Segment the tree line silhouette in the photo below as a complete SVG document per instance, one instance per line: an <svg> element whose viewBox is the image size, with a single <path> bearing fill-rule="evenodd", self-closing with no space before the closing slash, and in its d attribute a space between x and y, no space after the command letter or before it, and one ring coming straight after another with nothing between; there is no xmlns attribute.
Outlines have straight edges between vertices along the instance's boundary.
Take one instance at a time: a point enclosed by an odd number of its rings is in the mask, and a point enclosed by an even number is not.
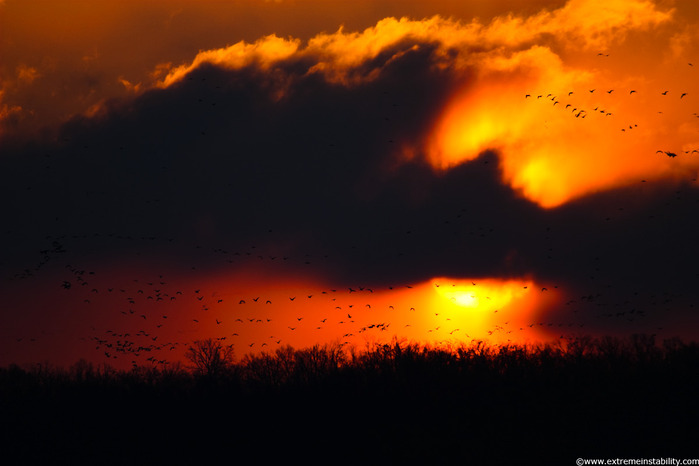
<svg viewBox="0 0 699 466"><path fill-rule="evenodd" d="M570 465L577 457L696 457L699 374L699 344L674 338L658 342L653 335L637 334L625 338L577 336L546 344L493 346L482 341L453 345L429 346L397 339L360 349L334 344L295 349L287 345L269 353L245 355L236 362L232 348L214 340L197 341L188 351L189 365L138 367L123 371L81 360L64 370L43 363L27 367L12 365L0 369L0 413L5 421L1 432L6 454L27 464L66 458L75 463L124 464L201 464L219 459L251 456L257 462L298 460L339 464L444 464L452 461L503 464L513 460Z"/></svg>

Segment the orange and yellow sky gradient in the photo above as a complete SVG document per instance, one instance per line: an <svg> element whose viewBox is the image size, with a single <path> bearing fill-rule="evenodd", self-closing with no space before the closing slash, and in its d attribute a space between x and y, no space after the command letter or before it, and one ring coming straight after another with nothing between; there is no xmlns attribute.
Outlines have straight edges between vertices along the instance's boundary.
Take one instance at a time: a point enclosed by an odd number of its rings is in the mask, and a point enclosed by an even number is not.
<svg viewBox="0 0 699 466"><path fill-rule="evenodd" d="M487 340L496 344L565 341L566 335L647 333L694 338L697 334L697 222L699 153L699 6L690 0L430 1L377 0L343 1L34 1L0 1L0 153L3 205L0 364L49 360L65 365L82 357L119 366L181 360L185 346L197 339L215 337L234 345L238 358L246 353L335 342L360 347L396 337L435 345Z"/></svg>

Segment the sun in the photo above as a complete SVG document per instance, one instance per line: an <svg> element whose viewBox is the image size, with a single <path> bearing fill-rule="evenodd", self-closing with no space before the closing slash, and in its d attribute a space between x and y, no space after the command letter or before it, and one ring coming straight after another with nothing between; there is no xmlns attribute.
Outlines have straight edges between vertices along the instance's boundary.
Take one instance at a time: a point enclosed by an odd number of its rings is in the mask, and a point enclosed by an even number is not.
<svg viewBox="0 0 699 466"><path fill-rule="evenodd" d="M446 299L457 309L467 308L472 310L485 311L492 310L509 302L512 296L508 286L502 283L497 283L492 280L478 280L478 282L470 280L453 280L441 279L434 282L434 289L442 302Z"/></svg>
<svg viewBox="0 0 699 466"><path fill-rule="evenodd" d="M478 296L474 293L469 291L451 291L444 294L446 298L447 297L454 303L464 307L473 308L477 308L479 304L479 300Z"/></svg>

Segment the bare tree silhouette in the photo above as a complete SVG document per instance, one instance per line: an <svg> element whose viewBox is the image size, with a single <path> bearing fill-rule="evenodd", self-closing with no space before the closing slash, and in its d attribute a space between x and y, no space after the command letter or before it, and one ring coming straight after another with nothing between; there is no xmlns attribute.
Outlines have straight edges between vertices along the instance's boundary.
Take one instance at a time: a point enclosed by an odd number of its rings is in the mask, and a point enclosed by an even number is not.
<svg viewBox="0 0 699 466"><path fill-rule="evenodd" d="M220 341L209 338L202 340L196 340L187 350L185 355L192 364L195 374L204 375L210 377L218 377L233 366L234 358L234 350L232 345L223 345Z"/></svg>

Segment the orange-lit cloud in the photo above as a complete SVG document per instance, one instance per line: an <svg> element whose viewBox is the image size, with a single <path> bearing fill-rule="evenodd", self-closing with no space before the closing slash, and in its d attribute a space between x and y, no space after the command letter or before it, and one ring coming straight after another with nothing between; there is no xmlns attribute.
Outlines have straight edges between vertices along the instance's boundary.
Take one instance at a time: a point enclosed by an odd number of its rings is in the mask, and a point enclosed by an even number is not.
<svg viewBox="0 0 699 466"><path fill-rule="evenodd" d="M621 81L605 76L603 72L569 69L547 48L532 48L500 62L509 65L509 71L496 71L477 78L451 101L436 124L428 148L430 160L436 168L445 169L476 157L485 149L499 151L503 179L526 197L546 207L552 207L588 193L639 182L640 180L683 176L699 169L699 158L682 153L699 148L698 123L691 115L691 97L681 102L682 90L674 90L665 95L659 83L631 77ZM682 156L672 160L656 150L677 152Z"/></svg>
<svg viewBox="0 0 699 466"><path fill-rule="evenodd" d="M17 80L21 83L27 84L31 84L35 79L39 77L39 73L37 69L23 64L17 68Z"/></svg>
<svg viewBox="0 0 699 466"><path fill-rule="evenodd" d="M241 41L231 46L218 49L199 52L191 64L179 66L171 70L159 84L162 87L167 87L183 78L189 72L205 63L219 66L228 69L238 69L246 66L255 65L264 70L268 68L277 61L283 60L293 55L298 49L300 41L296 39L286 39L280 38L275 35L271 35L260 39L251 44Z"/></svg>
<svg viewBox="0 0 699 466"><path fill-rule="evenodd" d="M610 59L605 51L612 47L619 52L625 35L669 23L673 11L659 11L652 2L626 1L607 2L603 7L598 2L570 1L563 8L524 19L513 17L497 18L482 34L501 46L481 55L475 74L453 98L436 123L427 149L431 163L439 169L445 169L475 158L485 150L498 150L503 180L527 198L545 207L553 207L584 194L638 182L642 179L680 177L699 169L699 158L684 157L673 160L656 155L656 150L690 152L698 147L697 126L690 116L689 99L679 102L683 90L674 88L669 97L661 95L664 74L647 73L647 60L635 73L608 67L605 59L633 66L637 64L625 57ZM580 56L596 57L598 61L591 66L589 59L570 58L572 49ZM685 62L679 73L690 74ZM677 45L686 40L674 39ZM672 63L677 67L681 58Z"/></svg>
<svg viewBox="0 0 699 466"><path fill-rule="evenodd" d="M208 63L234 69L253 64L266 68L273 63L295 55L299 58L311 58L309 72L322 72L331 81L348 82L355 71L365 67L367 62L388 51L396 58L405 50L426 45L437 46L436 60L442 65L481 66L508 56L514 51L551 41L551 37L587 48L607 47L615 41L622 40L627 31L647 29L671 20L672 11L660 11L649 0L614 0L603 4L588 0L571 0L562 8L551 11L545 10L531 17L508 16L497 17L488 24L484 24L475 19L467 23L435 16L421 20L386 18L378 21L376 25L359 32L346 32L341 26L336 33L320 33L310 39L305 47L301 47L298 39L283 39L271 34L251 44L241 41L229 47L200 52L189 65L182 65L172 70L160 84L167 86L201 64ZM375 66L366 72L365 78L369 78L380 70Z"/></svg>
<svg viewBox="0 0 699 466"><path fill-rule="evenodd" d="M21 118L23 111L22 107L18 105L8 104L3 102L4 92L1 88L0 90L0 136L8 129L6 128L13 126L13 124Z"/></svg>

